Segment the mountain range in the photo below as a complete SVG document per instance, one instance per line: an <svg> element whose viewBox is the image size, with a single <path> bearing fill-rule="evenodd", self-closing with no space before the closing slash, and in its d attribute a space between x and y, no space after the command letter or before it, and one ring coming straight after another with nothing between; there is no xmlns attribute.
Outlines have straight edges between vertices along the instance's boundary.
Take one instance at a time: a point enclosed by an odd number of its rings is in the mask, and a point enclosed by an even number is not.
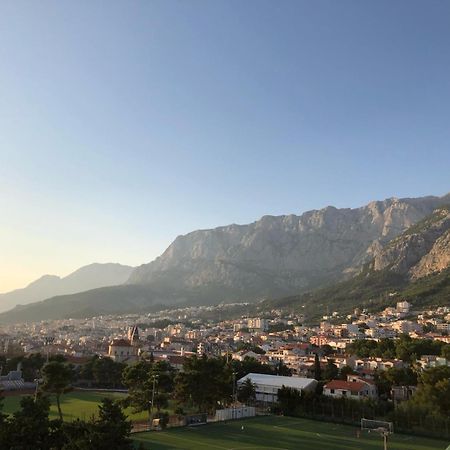
<svg viewBox="0 0 450 450"><path fill-rule="evenodd" d="M0 312L8 310L17 305L25 305L47 299L58 295L71 294L100 287L123 284L127 281L134 267L111 263L100 264L94 263L80 268L65 277L61 277L54 275L44 275L24 288L15 290L7 293L0 294Z"/></svg>
<svg viewBox="0 0 450 450"><path fill-rule="evenodd" d="M79 293L54 297L45 301L14 309L0 315L0 322L13 322L51 318L84 317L100 314L150 311L173 305L215 304L225 301L247 301L278 298L297 298L307 292L315 292L335 283L354 283L362 278L369 285L376 279L401 279L403 284L416 282L423 277L434 276L449 265L449 220L446 205L450 204L450 193L443 197L395 198L372 202L363 207L338 209L332 206L307 212L301 215L265 216L255 222L245 225L230 225L208 230L199 230L176 238L162 255L149 263L133 269L124 284L95 289Z"/></svg>
<svg viewBox="0 0 450 450"><path fill-rule="evenodd" d="M419 308L433 305L450 306L450 206L437 207L433 213L409 228L377 251L375 257L362 267L359 274L349 279L305 293L264 302L261 306L262 309L285 308L304 311L308 316L318 317L325 312L336 310L349 312L356 307L369 307L373 309L380 309L391 305L400 299L408 301Z"/></svg>

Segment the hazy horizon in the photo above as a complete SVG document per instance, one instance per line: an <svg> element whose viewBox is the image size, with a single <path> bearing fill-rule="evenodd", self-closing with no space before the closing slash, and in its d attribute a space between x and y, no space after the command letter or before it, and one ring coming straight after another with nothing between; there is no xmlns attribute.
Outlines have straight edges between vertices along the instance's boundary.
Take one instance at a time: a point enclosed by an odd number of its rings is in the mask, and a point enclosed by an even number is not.
<svg viewBox="0 0 450 450"><path fill-rule="evenodd" d="M175 235L170 242L169 241L162 251L151 258L151 259L134 264L133 263L129 264L121 261L99 261L95 260L78 266L74 266L73 268L62 274L53 272L45 272L38 275L34 278L27 282L22 286L14 287L10 289L4 291L0 291L0 294L10 292L10 291L26 287L31 283L46 275L55 275L61 278L63 278L71 274L82 267L87 266L94 263L105 264L109 263L126 265L133 267L137 267L140 265L149 263L162 254L176 237ZM418 197L425 197L430 196L441 197L450 194L450 191L442 194L436 195L432 194L428 194ZM291 214L300 215L308 211L295 212L280 214L281 215L287 215ZM218 224L217 227L228 225L231 223L225 223L223 224ZM370 201L381 201L386 199L374 199ZM365 205L358 205L357 206L353 206L350 208L357 208ZM248 223L259 220L262 216L261 216ZM326 205L322 207L324 208L327 206L336 206L334 205ZM323 209L322 208L313 208L318 210ZM238 223L238 225L242 225L245 223ZM273 215L268 212L267 215ZM214 226L210 228L217 228ZM206 229L204 228L197 228L200 229ZM344 208L346 206L341 206ZM395 196L391 196L390 198Z"/></svg>
<svg viewBox="0 0 450 450"><path fill-rule="evenodd" d="M363 3L355 1L335 2L286 1L281 4L266 1L192 2L169 1L90 3L23 2L7 1L0 4L0 160L0 204L3 214L0 231L0 293L23 287L46 273L65 276L82 266L96 262L115 262L134 266L146 263L160 255L177 235L231 223L249 223L265 215L296 214L327 206L354 207L391 197L441 196L449 192L450 140L450 59L448 55L450 3L414 1Z"/></svg>

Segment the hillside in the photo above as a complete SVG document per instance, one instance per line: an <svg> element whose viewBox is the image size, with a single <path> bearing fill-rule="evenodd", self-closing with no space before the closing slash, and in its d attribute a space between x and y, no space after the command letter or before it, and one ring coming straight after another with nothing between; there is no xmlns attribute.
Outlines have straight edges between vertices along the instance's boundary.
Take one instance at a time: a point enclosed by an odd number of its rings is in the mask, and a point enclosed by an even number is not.
<svg viewBox="0 0 450 450"><path fill-rule="evenodd" d="M331 207L307 212L299 216L267 216L249 225L231 225L210 230L199 230L177 238L159 258L133 270L125 286L109 287L50 299L29 307L21 307L0 315L0 321L5 322L46 318L90 316L100 314L150 311L161 306L211 304L239 301L256 301L271 298L283 298L329 285L347 280L351 288L362 276L353 277L375 260L390 264L391 259L401 254L401 245L411 249L416 241L407 237L408 230L430 216L435 209L450 202L450 195L443 197L428 197L412 199L389 199L354 209L338 209ZM380 265L370 271L380 273L365 281L368 286L373 285L375 295L381 294L386 286L402 287L406 285L411 275L389 270ZM434 261L446 260L439 252L446 241L432 243L430 228L426 226L420 229L427 232L427 246L414 261L419 262L427 255ZM399 236L399 251L385 253ZM337 296L329 291L330 301ZM422 261L430 269L430 262ZM440 237L439 233L434 233L433 237Z"/></svg>
<svg viewBox="0 0 450 450"><path fill-rule="evenodd" d="M412 279L417 279L435 272L446 268L450 261L450 207L444 206L437 209L429 216L411 227L399 236L387 244L375 257L371 265L372 268L377 271L387 269L393 272L405 275Z"/></svg>
<svg viewBox="0 0 450 450"><path fill-rule="evenodd" d="M409 281L403 276L387 271L374 272L369 275L363 273L352 279L307 293L274 300L268 300L259 305L259 309L264 311L279 308L303 312L312 320L317 319L328 312L337 311L344 313L350 313L355 307L379 310L387 306L392 306L400 299L407 300L419 308L435 305L444 306L450 306L450 267L440 272L432 274L415 281Z"/></svg>
<svg viewBox="0 0 450 450"><path fill-rule="evenodd" d="M123 284L129 277L133 269L132 267L119 264L109 263L104 264L94 263L80 268L67 276L62 278L54 275L45 275L24 288L15 290L7 293L0 294L0 312L8 310L17 305L25 305L43 300L58 295L70 294L84 291L90 289L107 286Z"/></svg>
<svg viewBox="0 0 450 450"><path fill-rule="evenodd" d="M113 286L95 289L71 295L58 296L25 306L18 306L11 310L0 314L0 323L11 323L51 319L91 317L101 315L137 313L147 313L175 306L192 305L206 305L217 303L215 297L218 287L214 286L206 286L199 289L192 289L188 291L180 291L164 285L157 286L133 285L125 284L118 286ZM245 298L238 291L223 291L223 296L228 297Z"/></svg>

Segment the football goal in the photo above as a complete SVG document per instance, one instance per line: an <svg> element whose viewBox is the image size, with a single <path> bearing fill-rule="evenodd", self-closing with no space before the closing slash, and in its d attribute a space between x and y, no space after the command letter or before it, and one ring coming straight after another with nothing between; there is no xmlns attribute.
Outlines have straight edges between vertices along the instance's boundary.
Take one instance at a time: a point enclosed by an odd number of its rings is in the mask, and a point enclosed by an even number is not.
<svg viewBox="0 0 450 450"><path fill-rule="evenodd" d="M361 430L366 431L369 433L374 432L379 434L383 438L384 450L388 450L388 436L394 432L393 423L385 421L368 419L362 418L361 421Z"/></svg>

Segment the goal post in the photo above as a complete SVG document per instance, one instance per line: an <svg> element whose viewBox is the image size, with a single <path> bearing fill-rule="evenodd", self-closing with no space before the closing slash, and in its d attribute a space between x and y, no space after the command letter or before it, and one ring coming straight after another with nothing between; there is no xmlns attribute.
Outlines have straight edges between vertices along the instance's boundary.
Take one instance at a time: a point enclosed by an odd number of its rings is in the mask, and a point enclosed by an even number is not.
<svg viewBox="0 0 450 450"><path fill-rule="evenodd" d="M361 421L361 430L371 431L375 431L381 433L392 434L394 431L393 424L394 423L385 421L369 419L362 418Z"/></svg>
<svg viewBox="0 0 450 450"><path fill-rule="evenodd" d="M370 433L372 431L379 434L383 438L384 450L388 450L388 436L393 433L393 423L385 421L368 419L362 418L361 421L361 430L365 430Z"/></svg>

